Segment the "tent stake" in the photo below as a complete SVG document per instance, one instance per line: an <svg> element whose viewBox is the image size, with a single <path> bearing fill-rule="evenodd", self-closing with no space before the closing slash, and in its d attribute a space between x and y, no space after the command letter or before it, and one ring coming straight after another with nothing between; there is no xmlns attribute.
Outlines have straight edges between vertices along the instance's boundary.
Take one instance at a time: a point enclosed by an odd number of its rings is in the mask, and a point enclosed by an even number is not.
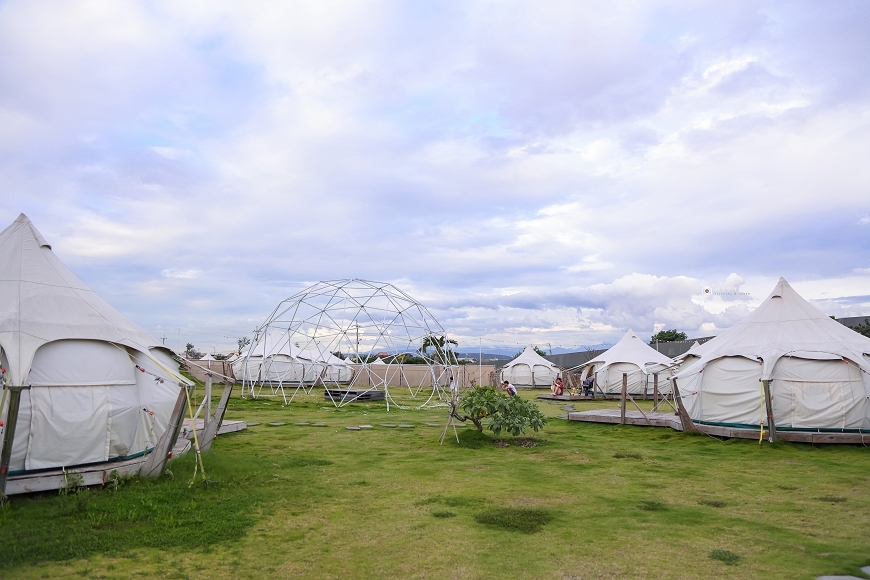
<svg viewBox="0 0 870 580"><path fill-rule="evenodd" d="M31 388L28 386L7 386L10 394L9 404L6 418L2 452L0 452L0 498L5 498L5 491L11 457L12 449L19 411L21 391Z"/></svg>
<svg viewBox="0 0 870 580"><path fill-rule="evenodd" d="M770 380L763 380L762 382L763 386L765 401L767 416L769 435L768 441L772 443L776 441L776 427L773 413L770 389Z"/></svg>

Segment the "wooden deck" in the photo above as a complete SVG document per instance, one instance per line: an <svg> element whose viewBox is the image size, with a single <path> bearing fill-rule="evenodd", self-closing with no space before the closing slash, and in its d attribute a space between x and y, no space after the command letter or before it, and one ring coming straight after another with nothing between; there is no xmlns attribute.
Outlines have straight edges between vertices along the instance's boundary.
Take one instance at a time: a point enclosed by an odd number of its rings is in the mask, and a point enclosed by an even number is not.
<svg viewBox="0 0 870 580"><path fill-rule="evenodd" d="M621 393L616 393L606 394L596 393L594 396L590 395L574 395L566 394L559 396L548 393L536 395L537 399L561 401L581 401L604 400L621 400ZM655 396L651 393L646 395L642 394L630 395L636 400L653 400ZM662 400L661 395L658 399Z"/></svg>
<svg viewBox="0 0 870 580"><path fill-rule="evenodd" d="M363 388L352 389L348 388L330 388L324 390L324 399L342 404L348 402L356 402L379 401L385 400L385 391L372 388L367 389Z"/></svg>
<svg viewBox="0 0 870 580"><path fill-rule="evenodd" d="M870 434L796 431L777 430L776 437L777 441L786 441L819 444L861 444L870 445ZM646 418L638 411L634 410L626 410L626 424L640 426L667 427L682 432L682 427L679 417L675 413L645 412ZM755 429L731 427L694 423L695 427L701 432L720 437L732 438L759 439L759 430ZM603 409L590 411L568 412L568 419L574 421L616 424L621 423L620 409Z"/></svg>
<svg viewBox="0 0 870 580"><path fill-rule="evenodd" d="M116 471L118 476L123 477L135 475L147 456L141 456L129 460L101 463L66 470L67 473L80 475L82 479L81 486L101 485L108 483L113 477L112 473ZM11 495L59 489L66 485L67 480L63 469L58 469L29 474L14 475L8 478L6 489L6 494ZM190 419L185 419L179 438L172 450L173 456L178 456L192 449L192 432L190 428ZM234 432L246 429L247 425L242 421L223 421L217 435ZM196 428L200 431L203 427L203 420L197 420Z"/></svg>

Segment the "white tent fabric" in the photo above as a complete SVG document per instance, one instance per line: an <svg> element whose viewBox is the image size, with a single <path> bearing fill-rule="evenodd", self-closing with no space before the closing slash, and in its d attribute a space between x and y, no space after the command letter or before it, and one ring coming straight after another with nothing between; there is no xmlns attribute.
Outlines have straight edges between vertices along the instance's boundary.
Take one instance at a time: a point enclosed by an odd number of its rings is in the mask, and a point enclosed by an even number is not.
<svg viewBox="0 0 870 580"><path fill-rule="evenodd" d="M275 332L268 335L247 353L243 353L233 364L233 372L236 379L254 382L263 381L268 383L287 385L298 383L314 383L319 379L332 382L347 382L352 378L353 370L347 362L335 356L316 343L310 349L301 349L290 342L284 333Z"/></svg>
<svg viewBox="0 0 870 580"><path fill-rule="evenodd" d="M824 315L798 295L781 277L773 292L756 310L741 322L704 344L692 349L675 376L685 408L693 420L708 423L755 426L766 422L762 380L769 380L775 424L778 429L826 429L841 430L870 429L870 340Z"/></svg>
<svg viewBox="0 0 870 580"><path fill-rule="evenodd" d="M584 378L590 373L596 373L597 392L608 394L621 394L623 373L627 375L627 392L631 395L653 393L653 387L650 383L650 374L659 373L659 390L663 393L670 393L670 369L672 360L652 348L629 329L619 342L602 354L571 370L582 370Z"/></svg>
<svg viewBox="0 0 870 580"><path fill-rule="evenodd" d="M7 371L6 383L31 387L23 391L12 449L11 471L43 469L84 464L140 454L154 446L167 427L180 385L190 383L180 375L170 353L153 337L112 308L69 271L24 214L0 233L0 358ZM0 410L5 420L7 407Z"/></svg>
<svg viewBox="0 0 870 580"><path fill-rule="evenodd" d="M516 387L549 387L561 372L560 368L537 353L532 346L528 346L518 356L503 367L500 373L500 381L508 381Z"/></svg>

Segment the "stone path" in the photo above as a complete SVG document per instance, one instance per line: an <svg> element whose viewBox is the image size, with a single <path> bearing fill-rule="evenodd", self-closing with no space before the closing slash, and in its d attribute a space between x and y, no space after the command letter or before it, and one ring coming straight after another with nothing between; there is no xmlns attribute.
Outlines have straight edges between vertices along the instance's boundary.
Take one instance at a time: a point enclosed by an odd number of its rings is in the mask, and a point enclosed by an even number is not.
<svg viewBox="0 0 870 580"><path fill-rule="evenodd" d="M866 580L864 579L850 575L826 575L817 577L816 580ZM870 566L865 566L860 569L866 574L870 574Z"/></svg>

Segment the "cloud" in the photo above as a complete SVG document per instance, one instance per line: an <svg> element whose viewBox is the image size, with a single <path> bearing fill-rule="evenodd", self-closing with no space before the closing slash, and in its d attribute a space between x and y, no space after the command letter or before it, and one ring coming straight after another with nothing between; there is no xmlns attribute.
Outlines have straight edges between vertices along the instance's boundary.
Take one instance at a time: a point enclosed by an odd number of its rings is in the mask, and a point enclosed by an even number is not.
<svg viewBox="0 0 870 580"><path fill-rule="evenodd" d="M185 270L169 269L165 269L161 272L164 277L168 278L187 279L193 279L198 278L202 271L201 269L189 269Z"/></svg>
<svg viewBox="0 0 870 580"><path fill-rule="evenodd" d="M110 5L13 0L0 5L0 176L0 220L7 223L25 210L72 269L117 307L148 328L206 328L223 337L248 333L281 299L317 280L358 276L395 282L436 309L454 333L506 341L545 340L571 344L607 342L628 326L645 333L658 324L699 332L733 324L779 276L827 284L833 298L864 295L845 279L866 264L866 228L854 228L855 215L870 216L867 112L870 68L866 58L870 9L857 3L826 10L809 3L790 6L642 4L622 11L605 2L445 6L326 2L304 7L261 2L227 5L138 2ZM753 299L698 301L704 284L742 288Z"/></svg>

